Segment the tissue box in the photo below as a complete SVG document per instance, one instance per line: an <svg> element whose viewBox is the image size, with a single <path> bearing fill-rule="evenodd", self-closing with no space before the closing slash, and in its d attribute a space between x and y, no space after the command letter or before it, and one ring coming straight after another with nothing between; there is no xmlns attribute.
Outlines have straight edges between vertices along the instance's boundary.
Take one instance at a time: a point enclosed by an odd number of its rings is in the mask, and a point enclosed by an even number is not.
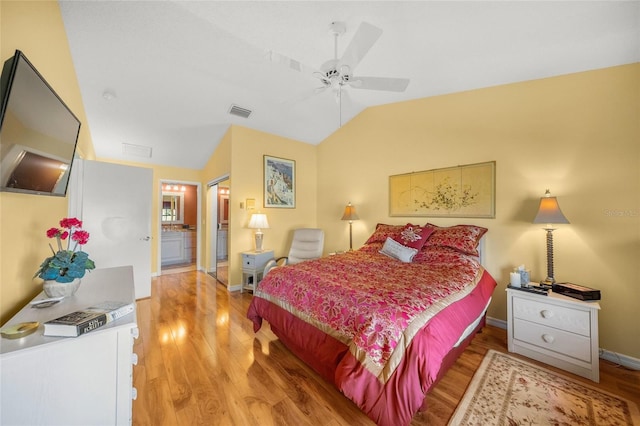
<svg viewBox="0 0 640 426"><path fill-rule="evenodd" d="M554 283L552 286L552 291L555 293L585 301L593 301L600 300L601 298L600 290L595 289L576 284L565 282L561 283Z"/></svg>

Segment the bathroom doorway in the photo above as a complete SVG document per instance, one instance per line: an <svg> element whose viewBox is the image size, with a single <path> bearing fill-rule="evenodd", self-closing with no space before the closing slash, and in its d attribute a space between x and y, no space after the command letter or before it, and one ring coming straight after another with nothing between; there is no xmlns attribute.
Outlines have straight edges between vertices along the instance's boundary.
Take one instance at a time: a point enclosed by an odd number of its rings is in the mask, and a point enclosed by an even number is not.
<svg viewBox="0 0 640 426"><path fill-rule="evenodd" d="M200 185L186 182L168 181L161 181L160 207L161 223L159 255L161 274L165 274L198 270L199 225L200 209L198 199Z"/></svg>

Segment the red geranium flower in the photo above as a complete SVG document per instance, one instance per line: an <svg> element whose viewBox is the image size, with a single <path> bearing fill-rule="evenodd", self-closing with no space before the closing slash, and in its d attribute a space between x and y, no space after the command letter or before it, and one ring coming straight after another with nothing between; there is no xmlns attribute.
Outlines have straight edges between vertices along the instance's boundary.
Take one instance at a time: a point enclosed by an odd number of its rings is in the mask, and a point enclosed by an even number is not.
<svg viewBox="0 0 640 426"><path fill-rule="evenodd" d="M57 240L58 251L56 252L51 244L49 245L54 255L44 260L35 275L45 280L54 280L60 282L67 283L71 282L75 279L83 277L86 270L90 270L95 268L95 264L81 248L78 251L78 246L82 246L88 242L90 234L86 231L82 230L82 221L76 218L65 218L60 221L61 228L51 228L46 231L46 236ZM62 241L68 239L66 250L62 246ZM75 242L72 249L71 245L71 241Z"/></svg>
<svg viewBox="0 0 640 426"><path fill-rule="evenodd" d="M82 221L76 218L63 218L60 222L60 226L64 228L69 229L74 228L72 227L81 228L82 226Z"/></svg>
<svg viewBox="0 0 640 426"><path fill-rule="evenodd" d="M81 230L76 230L78 231L74 232L71 238L72 239L78 243L78 244L83 245L87 243L89 238L89 234L87 231Z"/></svg>

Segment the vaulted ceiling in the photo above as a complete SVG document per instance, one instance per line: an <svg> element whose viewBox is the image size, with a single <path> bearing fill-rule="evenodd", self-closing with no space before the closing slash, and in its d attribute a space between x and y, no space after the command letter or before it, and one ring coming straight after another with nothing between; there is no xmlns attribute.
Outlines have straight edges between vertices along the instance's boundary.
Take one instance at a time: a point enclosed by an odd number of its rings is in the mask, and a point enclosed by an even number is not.
<svg viewBox="0 0 640 426"><path fill-rule="evenodd" d="M84 104L97 157L202 169L229 126L236 124L316 145L364 109L372 106L631 63L640 61L640 2L634 1L469 1L353 1L280 1L59 1ZM350 75L410 79L405 92L367 90L355 84L316 90L323 85L315 72L336 54L331 22L344 23L345 33L337 37L337 58L341 58L363 21L383 30L368 52L355 52L360 62L347 69ZM248 119L228 113L232 104L252 111Z"/></svg>

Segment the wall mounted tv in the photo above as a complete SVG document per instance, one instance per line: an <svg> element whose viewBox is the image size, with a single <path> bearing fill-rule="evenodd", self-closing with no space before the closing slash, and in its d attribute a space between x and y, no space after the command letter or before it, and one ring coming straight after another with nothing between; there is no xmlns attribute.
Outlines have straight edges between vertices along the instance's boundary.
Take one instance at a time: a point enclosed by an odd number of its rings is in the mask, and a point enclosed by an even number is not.
<svg viewBox="0 0 640 426"><path fill-rule="evenodd" d="M15 55L5 62L2 72L0 91L1 106L0 115L0 191L60 196L65 196L81 123L21 51L16 50Z"/></svg>

